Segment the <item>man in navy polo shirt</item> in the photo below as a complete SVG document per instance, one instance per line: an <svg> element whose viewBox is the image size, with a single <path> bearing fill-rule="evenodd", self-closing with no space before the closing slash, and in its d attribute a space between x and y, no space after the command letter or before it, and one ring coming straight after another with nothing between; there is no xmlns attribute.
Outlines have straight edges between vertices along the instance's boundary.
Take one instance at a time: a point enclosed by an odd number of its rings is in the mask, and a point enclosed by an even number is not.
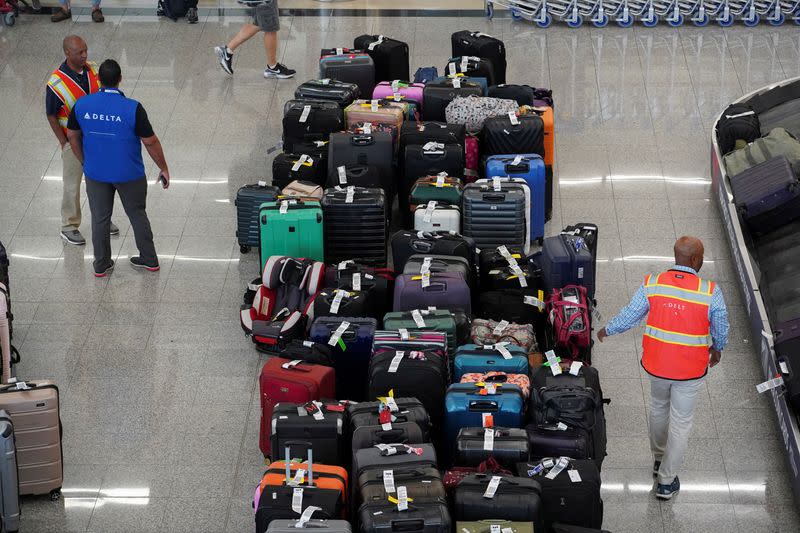
<svg viewBox="0 0 800 533"><path fill-rule="evenodd" d="M131 224L139 254L129 259L133 267L150 271L160 270L153 240L153 236L146 210L147 184L141 150L142 143L160 170L159 180L165 190L169 185L169 173L160 141L154 133L145 111L140 103L126 97L118 88L121 81L121 68L116 61L109 59L101 64L98 73L101 87L98 92L81 98L72 109L67 124L69 142L76 157L81 162L86 180L86 190L92 216L92 235L95 277L105 277L114 269L114 262L111 257L109 226L113 209L115 193L119 193L121 201Z"/></svg>

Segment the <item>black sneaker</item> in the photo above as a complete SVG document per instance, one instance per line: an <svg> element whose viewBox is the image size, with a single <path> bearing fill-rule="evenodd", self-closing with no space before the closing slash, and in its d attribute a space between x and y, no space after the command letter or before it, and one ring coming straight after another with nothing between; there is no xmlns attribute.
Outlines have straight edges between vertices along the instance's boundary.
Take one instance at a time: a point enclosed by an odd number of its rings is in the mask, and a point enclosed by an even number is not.
<svg viewBox="0 0 800 533"><path fill-rule="evenodd" d="M106 277L107 276L112 273L115 264L113 260L111 260L111 262L110 266L105 269L101 271L99 271L95 270L95 277L100 278Z"/></svg>
<svg viewBox="0 0 800 533"><path fill-rule="evenodd" d="M198 22L198 14L196 6L188 9L186 17L188 22L191 24L194 24Z"/></svg>
<svg viewBox="0 0 800 533"><path fill-rule="evenodd" d="M656 498L664 500L668 500L672 498L680 489L680 483L677 475L670 484L658 484L656 490L655 494Z"/></svg>
<svg viewBox="0 0 800 533"><path fill-rule="evenodd" d="M264 78L271 78L286 79L291 78L295 75L296 71L291 69L280 63L277 63L274 68L267 67L264 71Z"/></svg>
<svg viewBox="0 0 800 533"><path fill-rule="evenodd" d="M227 51L227 47L223 45L224 46L218 46L214 48L216 54L218 58L220 66L222 67L225 72L231 75L233 74L232 63L232 54Z"/></svg>
<svg viewBox="0 0 800 533"><path fill-rule="evenodd" d="M64 231L61 232L61 237L68 243L74 245L86 245L86 239L82 235L79 230L75 229L76 230Z"/></svg>
<svg viewBox="0 0 800 533"><path fill-rule="evenodd" d="M133 267L139 269L144 269L151 272L155 272L160 270L160 266L157 262L153 263L147 263L139 256L130 256L130 262Z"/></svg>

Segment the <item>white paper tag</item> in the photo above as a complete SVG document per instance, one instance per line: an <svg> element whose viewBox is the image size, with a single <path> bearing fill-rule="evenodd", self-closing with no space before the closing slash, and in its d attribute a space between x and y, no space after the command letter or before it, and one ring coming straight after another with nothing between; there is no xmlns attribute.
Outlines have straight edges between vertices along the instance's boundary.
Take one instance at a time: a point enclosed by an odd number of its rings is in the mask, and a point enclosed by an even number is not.
<svg viewBox="0 0 800 533"><path fill-rule="evenodd" d="M525 288L528 286L526 277L525 277L524 273L520 267L516 263L511 266L511 271L516 275L520 285L520 287Z"/></svg>
<svg viewBox="0 0 800 533"><path fill-rule="evenodd" d="M405 486L398 486L397 489L397 495L398 503L397 505L398 511L406 511L408 508L408 499L407 490Z"/></svg>
<svg viewBox="0 0 800 533"><path fill-rule="evenodd" d="M485 390L487 395L496 395L497 387L497 385L493 383L486 383L484 387L484 391Z"/></svg>
<svg viewBox="0 0 800 533"><path fill-rule="evenodd" d="M551 371L553 376L556 376L562 373L562 370L559 363L556 355L553 350L548 350L545 354L546 359L550 366Z"/></svg>
<svg viewBox="0 0 800 533"><path fill-rule="evenodd" d="M365 122L362 127L362 133L365 134L371 134L372 132L372 123L370 122Z"/></svg>
<svg viewBox="0 0 800 533"><path fill-rule="evenodd" d="M514 531L512 528L508 527L504 528L502 528L501 533L514 533Z"/></svg>
<svg viewBox="0 0 800 533"><path fill-rule="evenodd" d="M314 512L321 510L321 508L316 506L310 506L305 509L301 515L300 519L295 523L295 528L301 528L305 527L305 524L309 522Z"/></svg>
<svg viewBox="0 0 800 533"><path fill-rule="evenodd" d="M338 166L337 169L339 184L343 185L347 185L346 170L345 166Z"/></svg>
<svg viewBox="0 0 800 533"><path fill-rule="evenodd" d="M556 429L560 431L566 431L568 428L568 426L562 422L558 422L557 426L556 424Z"/></svg>
<svg viewBox="0 0 800 533"><path fill-rule="evenodd" d="M288 369L301 363L301 360L293 360L288 362L281 365L283 369Z"/></svg>
<svg viewBox="0 0 800 533"><path fill-rule="evenodd" d="M435 201L429 201L425 210L423 217L423 222L430 223L432 219L432 215L435 209L437 202Z"/></svg>
<svg viewBox="0 0 800 533"><path fill-rule="evenodd" d="M421 274L421 286L422 288L426 288L430 286L431 277L431 273L428 269Z"/></svg>
<svg viewBox="0 0 800 533"><path fill-rule="evenodd" d="M404 98L402 94L395 92L394 92L392 96L392 98L395 102L399 102L403 100L403 98Z"/></svg>
<svg viewBox="0 0 800 533"><path fill-rule="evenodd" d="M349 322L343 321L338 328L334 331L329 340L328 343L329 346L335 347L343 334L349 328L350 324Z"/></svg>
<svg viewBox="0 0 800 533"><path fill-rule="evenodd" d="M443 150L444 148L444 144L433 141L430 141L423 145L423 151L427 152Z"/></svg>
<svg viewBox="0 0 800 533"><path fill-rule="evenodd" d="M319 402L313 402L314 404L317 408L312 415L315 420L319 421L324 420L324 414L322 410L322 404Z"/></svg>
<svg viewBox="0 0 800 533"><path fill-rule="evenodd" d="M309 341L307 340L302 342L303 346L310 348L312 348L313 347L315 343L313 341Z"/></svg>
<svg viewBox="0 0 800 533"><path fill-rule="evenodd" d="M580 361L573 361L571 364L570 368L569 373L575 376L579 376L580 370L583 365L584 364Z"/></svg>
<svg viewBox="0 0 800 533"><path fill-rule="evenodd" d="M262 187L266 187L267 186L267 182L265 181L260 180L259 182L258 180L258 186Z"/></svg>
<svg viewBox="0 0 800 533"><path fill-rule="evenodd" d="M493 331L493 334L498 336L502 334L504 330L508 327L510 323L506 320L501 320L495 327Z"/></svg>
<svg viewBox="0 0 800 533"><path fill-rule="evenodd" d="M319 80L322 85L328 85L330 82L331 81L330 78L325 78L320 80Z"/></svg>
<svg viewBox="0 0 800 533"><path fill-rule="evenodd" d="M461 79L457 77L456 77L452 79L452 84L454 89L455 88L460 89L462 85L461 84Z"/></svg>
<svg viewBox="0 0 800 533"><path fill-rule="evenodd" d="M778 387L784 384L784 381L782 377L777 377L759 384L756 387L758 393L763 393L767 391Z"/></svg>
<svg viewBox="0 0 800 533"><path fill-rule="evenodd" d="M577 272L579 280L584 278L584 267L579 267Z"/></svg>
<svg viewBox="0 0 800 533"><path fill-rule="evenodd" d="M581 482L582 480L578 471L573 469L567 471L570 479L573 483Z"/></svg>
<svg viewBox="0 0 800 533"><path fill-rule="evenodd" d="M509 112L508 115L511 125L519 125L519 120L515 112Z"/></svg>
<svg viewBox="0 0 800 533"><path fill-rule="evenodd" d="M457 64L454 62L450 62L448 65L448 75L451 76L455 76L457 73Z"/></svg>
<svg viewBox="0 0 800 533"><path fill-rule="evenodd" d="M291 486L297 486L302 484L305 477L306 471L305 469L298 469L292 479L287 483Z"/></svg>
<svg viewBox="0 0 800 533"><path fill-rule="evenodd" d="M378 111L379 101L374 99L370 101L370 108L371 112L376 112Z"/></svg>
<svg viewBox="0 0 800 533"><path fill-rule="evenodd" d="M500 177L496 176L492 178L492 184L493 190L497 192L502 191L502 189Z"/></svg>
<svg viewBox="0 0 800 533"><path fill-rule="evenodd" d="M355 187L353 186L348 186L346 190L346 194L345 203L349 204L353 203L354 199Z"/></svg>
<svg viewBox="0 0 800 533"><path fill-rule="evenodd" d="M433 258L427 256L423 258L423 261L420 267L420 274L427 272L430 272L430 268Z"/></svg>
<svg viewBox="0 0 800 533"><path fill-rule="evenodd" d="M299 119L299 123L303 123L307 122L307 120L310 114L311 110L311 106L309 105L305 105Z"/></svg>
<svg viewBox="0 0 800 533"><path fill-rule="evenodd" d="M440 188L444 187L447 174L445 173L441 173L437 175L435 186L439 188Z"/></svg>
<svg viewBox="0 0 800 533"><path fill-rule="evenodd" d="M552 468L555 464L555 462L550 458L546 458L542 463L542 464L544 468Z"/></svg>
<svg viewBox="0 0 800 533"><path fill-rule="evenodd" d="M484 451L493 451L494 446L494 442L495 430L491 428L484 428L484 438L483 447Z"/></svg>
<svg viewBox="0 0 800 533"><path fill-rule="evenodd" d="M495 350L499 352L504 359L509 360L513 358L512 354L510 352L506 347L507 342L501 342L503 343L498 343L494 345Z"/></svg>
<svg viewBox="0 0 800 533"><path fill-rule="evenodd" d="M400 80L393 80L391 83L391 88L393 93L397 93L400 84Z"/></svg>
<svg viewBox="0 0 800 533"><path fill-rule="evenodd" d="M395 484L393 474L393 470L383 470L383 480L384 488L385 492L390 493L394 493L396 489L395 488Z"/></svg>
<svg viewBox="0 0 800 533"><path fill-rule="evenodd" d="M490 481L483 495L484 498L493 498L502 479L502 476L493 476Z"/></svg>
<svg viewBox="0 0 800 533"><path fill-rule="evenodd" d="M511 164L513 165L511 166L516 166L520 164L524 156L518 155L516 155Z"/></svg>
<svg viewBox="0 0 800 533"><path fill-rule="evenodd" d="M395 412L399 411L399 408L395 400L392 396L388 396L387 398L386 396L386 406L389 408L390 412Z"/></svg>
<svg viewBox="0 0 800 533"><path fill-rule="evenodd" d="M417 326L418 327L422 328L426 327L425 321L424 320L420 311L415 309L411 311L411 314L412 318Z"/></svg>
<svg viewBox="0 0 800 533"><path fill-rule="evenodd" d="M498 524L491 524L490 527L490 533L502 533L501 526Z"/></svg>
<svg viewBox="0 0 800 533"><path fill-rule="evenodd" d="M547 478L552 480L568 466L569 461L566 457L561 457L555 465L545 476Z"/></svg>
<svg viewBox="0 0 800 533"><path fill-rule="evenodd" d="M541 300L533 296L524 296L523 300L525 304L534 306L542 310L545 308L545 303Z"/></svg>
<svg viewBox="0 0 800 533"><path fill-rule="evenodd" d="M302 510L303 488L294 488L293 493L291 506L293 511L299 514L302 514Z"/></svg>
<svg viewBox="0 0 800 533"><path fill-rule="evenodd" d="M406 340L410 339L408 330L405 328L400 328L398 331L400 335L401 340Z"/></svg>
<svg viewBox="0 0 800 533"><path fill-rule="evenodd" d="M361 291L361 274L359 273L354 273L352 276L352 286L354 291Z"/></svg>
<svg viewBox="0 0 800 533"><path fill-rule="evenodd" d="M404 356L404 351L397 351L390 364L388 369L388 373L396 373L402 360Z"/></svg>
<svg viewBox="0 0 800 533"><path fill-rule="evenodd" d="M780 361L779 364L780 370L782 374L789 374L790 372L788 366L785 361Z"/></svg>
<svg viewBox="0 0 800 533"><path fill-rule="evenodd" d="M330 311L333 315L338 314L339 308L344 297L348 296L347 291L337 290L335 294L334 298L331 304Z"/></svg>
<svg viewBox="0 0 800 533"><path fill-rule="evenodd" d="M337 270L346 270L349 264L354 264L354 260L344 260L346 261L341 261L337 266Z"/></svg>
<svg viewBox="0 0 800 533"><path fill-rule="evenodd" d="M343 55L344 53L344 49L342 48L336 48L335 51L336 51L336 55Z"/></svg>
<svg viewBox="0 0 800 533"><path fill-rule="evenodd" d="M289 204L287 200L282 200L280 205L279 212L280 214L284 214L288 213Z"/></svg>
<svg viewBox="0 0 800 533"><path fill-rule="evenodd" d="M310 159L309 155L304 154L300 156L300 157L293 165L291 169L294 172L298 171L304 163Z"/></svg>

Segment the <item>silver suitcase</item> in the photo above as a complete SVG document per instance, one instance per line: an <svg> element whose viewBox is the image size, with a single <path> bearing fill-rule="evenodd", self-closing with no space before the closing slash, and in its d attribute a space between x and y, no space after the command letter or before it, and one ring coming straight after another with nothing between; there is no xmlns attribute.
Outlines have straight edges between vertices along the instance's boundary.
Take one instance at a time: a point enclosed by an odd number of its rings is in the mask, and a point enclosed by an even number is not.
<svg viewBox="0 0 800 533"><path fill-rule="evenodd" d="M350 522L343 520L312 519L300 527L296 525L299 520L295 519L288 520L282 519L277 519L270 522L267 533L296 533L303 530L311 530L317 533L352 533Z"/></svg>
<svg viewBox="0 0 800 533"><path fill-rule="evenodd" d="M0 410L0 533L18 532L20 515L18 478L14 429L12 421L8 413L4 410Z"/></svg>

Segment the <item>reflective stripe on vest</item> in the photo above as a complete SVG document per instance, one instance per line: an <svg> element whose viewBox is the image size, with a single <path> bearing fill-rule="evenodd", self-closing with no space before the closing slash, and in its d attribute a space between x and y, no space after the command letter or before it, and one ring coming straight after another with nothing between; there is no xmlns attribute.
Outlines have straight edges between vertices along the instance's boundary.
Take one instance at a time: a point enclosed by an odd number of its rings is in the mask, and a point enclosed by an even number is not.
<svg viewBox="0 0 800 533"><path fill-rule="evenodd" d="M711 343L711 335L691 335L678 332L670 331L646 325L644 335L648 336L667 343L688 346L709 346Z"/></svg>
<svg viewBox="0 0 800 533"><path fill-rule="evenodd" d="M53 91L63 104L57 115L58 122L66 133L68 118L70 113L76 101L81 97L87 94L81 86L59 68L54 71L48 81L48 85ZM100 86L96 69L93 63L87 63L87 72L89 84L89 94L97 92Z"/></svg>

